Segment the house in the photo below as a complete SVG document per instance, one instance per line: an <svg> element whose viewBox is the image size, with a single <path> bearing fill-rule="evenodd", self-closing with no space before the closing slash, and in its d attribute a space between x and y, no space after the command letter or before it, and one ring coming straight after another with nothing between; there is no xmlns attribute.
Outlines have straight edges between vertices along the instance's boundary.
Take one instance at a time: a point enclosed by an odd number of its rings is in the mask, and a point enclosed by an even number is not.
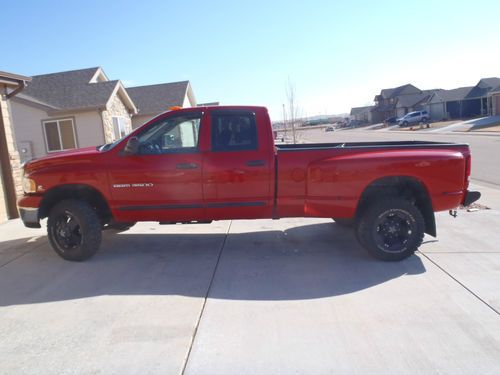
<svg viewBox="0 0 500 375"><path fill-rule="evenodd" d="M362 122L371 123L372 121L372 112L371 112L374 107L375 106L365 106L363 107L355 107L351 108L350 114L351 120L361 121Z"/></svg>
<svg viewBox="0 0 500 375"><path fill-rule="evenodd" d="M424 90L419 93L405 95L401 95L396 98L396 115L399 119L408 113L415 111L422 110L429 99L435 92L439 92L439 89L435 89L433 90Z"/></svg>
<svg viewBox="0 0 500 375"><path fill-rule="evenodd" d="M489 99L489 93L495 90L500 84L500 78L494 77L489 78L483 78L479 81L477 85L473 87L469 93L467 94L463 103L463 116L465 117L482 116L491 113L491 102Z"/></svg>
<svg viewBox="0 0 500 375"><path fill-rule="evenodd" d="M179 82L167 83L153 85L132 87L126 89L138 109L138 113L132 119L132 124L133 128L137 128L152 118L159 114L168 110L169 108L177 106L184 107L196 107L196 100L191 85L189 81L183 81Z"/></svg>
<svg viewBox="0 0 500 375"><path fill-rule="evenodd" d="M33 76L31 82L24 91L11 100L11 110L17 144L20 151L22 160L26 160L53 152L102 144L112 142L120 138L132 130L132 116L137 113L137 109L123 85L119 80L109 80L103 70L99 67Z"/></svg>
<svg viewBox="0 0 500 375"><path fill-rule="evenodd" d="M425 108L429 113L432 120L437 121L441 120L461 118L463 115L463 104L466 97L473 88L473 86L468 86L449 90L438 90L433 93L427 102Z"/></svg>
<svg viewBox="0 0 500 375"><path fill-rule="evenodd" d="M499 86L492 90L488 93L489 103L491 104L491 108L489 114L495 116L500 115L500 84Z"/></svg>
<svg viewBox="0 0 500 375"><path fill-rule="evenodd" d="M390 117L403 115L408 112L403 112L409 108L407 107L399 107L397 110L397 103L400 98L409 95L420 95L424 92L411 84L407 84L396 88L382 89L379 95L376 95L374 99L375 105L371 111L372 113L372 122L376 123L381 122ZM396 111L399 110L399 115ZM413 101L413 99L408 101Z"/></svg>
<svg viewBox="0 0 500 375"><path fill-rule="evenodd" d="M27 82L31 81L32 78L5 72L0 72L0 222L18 217L17 204L16 206L17 197L22 194L22 177L20 157L16 146L12 119L10 113L10 101L24 89Z"/></svg>

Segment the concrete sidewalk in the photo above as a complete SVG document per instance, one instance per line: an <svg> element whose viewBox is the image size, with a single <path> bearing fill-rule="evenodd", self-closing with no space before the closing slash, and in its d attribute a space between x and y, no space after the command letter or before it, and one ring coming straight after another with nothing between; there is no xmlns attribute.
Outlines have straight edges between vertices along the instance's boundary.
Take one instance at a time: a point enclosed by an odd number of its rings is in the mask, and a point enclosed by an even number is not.
<svg viewBox="0 0 500 375"><path fill-rule="evenodd" d="M0 373L59 374L63 373L256 374L294 373L387 374L500 374L500 232L500 191L482 186L473 186L484 193L481 203L492 208L475 212L460 211L456 220L446 213L437 214L438 238L427 237L419 253L402 262L386 263L374 260L358 245L351 230L339 226L327 219L299 219L220 222L209 225L161 226L154 223L141 223L121 234L105 233L101 252L86 263L63 262L48 246L44 230L28 230L15 220L0 227Z"/></svg>

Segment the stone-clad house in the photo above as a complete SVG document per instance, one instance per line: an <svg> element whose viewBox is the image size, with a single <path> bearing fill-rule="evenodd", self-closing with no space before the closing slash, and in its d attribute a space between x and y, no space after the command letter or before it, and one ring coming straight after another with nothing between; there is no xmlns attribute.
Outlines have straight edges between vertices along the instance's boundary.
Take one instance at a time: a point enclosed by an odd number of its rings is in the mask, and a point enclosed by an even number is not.
<svg viewBox="0 0 500 375"><path fill-rule="evenodd" d="M107 143L118 139L132 130L132 124L131 117L137 113L137 109L121 82L117 80L109 80L100 67L34 76L23 92L12 98L10 106L16 141L22 160L27 160L33 157L39 157L52 152L97 145Z"/></svg>
<svg viewBox="0 0 500 375"><path fill-rule="evenodd" d="M24 89L26 85L32 78L16 74L0 71L0 222L18 217L18 213L16 204L17 198L22 194L21 179L22 175L20 157L16 145L14 134L13 124L11 116L9 102Z"/></svg>

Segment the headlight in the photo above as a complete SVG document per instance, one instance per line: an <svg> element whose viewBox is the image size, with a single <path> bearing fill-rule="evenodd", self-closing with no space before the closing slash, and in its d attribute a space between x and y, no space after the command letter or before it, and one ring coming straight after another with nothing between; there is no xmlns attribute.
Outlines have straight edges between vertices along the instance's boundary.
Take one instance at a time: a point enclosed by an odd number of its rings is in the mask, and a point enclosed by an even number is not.
<svg viewBox="0 0 500 375"><path fill-rule="evenodd" d="M26 177L23 177L23 189L25 193L36 193L37 191L37 186L34 180L31 179Z"/></svg>

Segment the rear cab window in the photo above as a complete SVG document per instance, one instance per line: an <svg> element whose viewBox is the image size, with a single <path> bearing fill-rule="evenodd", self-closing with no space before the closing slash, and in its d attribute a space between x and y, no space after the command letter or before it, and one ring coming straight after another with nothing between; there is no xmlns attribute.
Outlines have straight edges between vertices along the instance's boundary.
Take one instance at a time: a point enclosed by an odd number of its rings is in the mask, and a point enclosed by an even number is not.
<svg viewBox="0 0 500 375"><path fill-rule="evenodd" d="M214 111L211 115L211 131L212 151L220 152L229 151L235 151L258 150L258 145L257 128L256 124L255 113L246 111Z"/></svg>

